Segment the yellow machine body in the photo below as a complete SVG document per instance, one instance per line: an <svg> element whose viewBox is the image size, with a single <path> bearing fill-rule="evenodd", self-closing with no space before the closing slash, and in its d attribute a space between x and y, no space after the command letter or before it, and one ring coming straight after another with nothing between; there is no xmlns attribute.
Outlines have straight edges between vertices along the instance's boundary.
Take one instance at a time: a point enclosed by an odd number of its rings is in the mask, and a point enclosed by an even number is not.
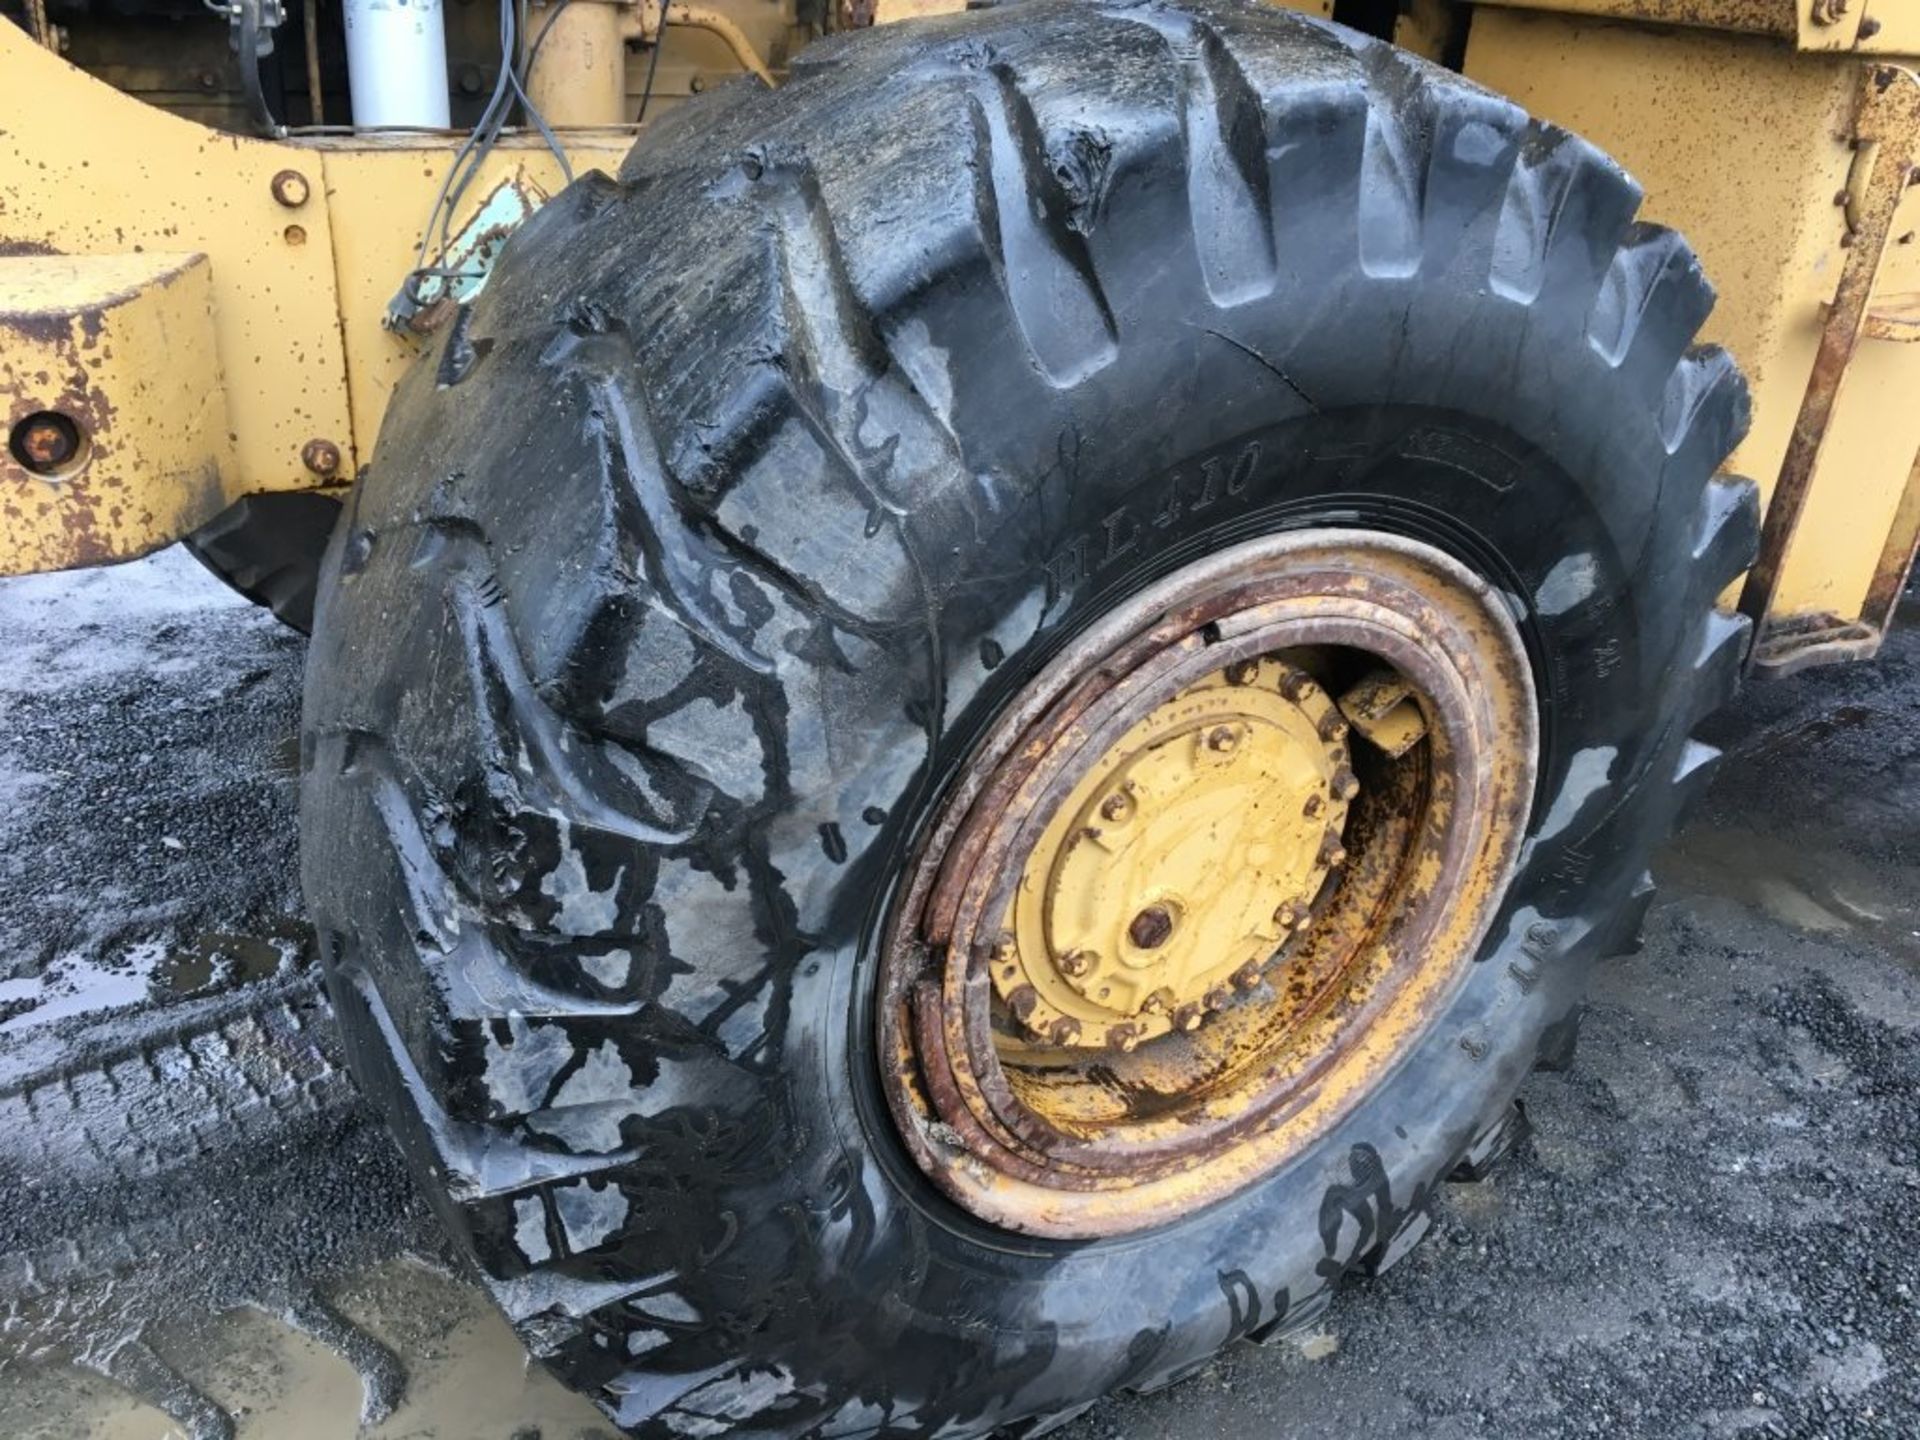
<svg viewBox="0 0 1920 1440"><path fill-rule="evenodd" d="M9 23L0 22L0 401L9 427L40 413L66 414L85 434L79 455L50 468L0 449L0 576L128 559L184 537L245 494L348 486L365 466L394 380L419 350L419 335L389 325L388 301L414 265L432 200L465 137L455 132L319 133L272 141L211 130L190 115L219 113L211 103L143 104L139 85L102 63L89 75ZM1610 150L1646 188L1645 217L1685 232L1720 291L1706 335L1731 351L1753 383L1754 425L1733 466L1759 482L1770 505L1761 559L1739 602L1760 625L1754 664L1765 673L1873 653L1885 631L1920 539L1920 185L1920 6L1901 0L1517 0L1473 6L1416 0L1402 7L1394 38ZM673 34L670 99L744 72L774 79L806 32L785 0L731 0L713 7L645 0L578 0L549 15L554 31L530 77L575 169L614 169L639 132L632 123L647 47ZM558 162L537 136L508 134L488 156L451 226L484 229L495 207L517 218L564 183ZM958 0L864 0L845 23L904 21L961 7ZM1289 7L1326 17L1333 0L1298 0Z"/></svg>

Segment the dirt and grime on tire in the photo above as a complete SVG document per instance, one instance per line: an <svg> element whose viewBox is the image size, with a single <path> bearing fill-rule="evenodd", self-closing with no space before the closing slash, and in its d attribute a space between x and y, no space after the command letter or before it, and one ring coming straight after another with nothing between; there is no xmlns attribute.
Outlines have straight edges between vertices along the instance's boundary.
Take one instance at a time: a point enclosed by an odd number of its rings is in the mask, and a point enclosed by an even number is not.
<svg viewBox="0 0 1920 1440"><path fill-rule="evenodd" d="M116 570L0 583L0 1434L24 1440L214 1437L560 1440L612 1435L595 1411L543 1376L445 1249L392 1144L352 1091L300 918L293 805L302 642L172 552ZM1663 855L1643 950L1603 967L1570 1072L1536 1074L1522 1093L1532 1137L1486 1181L1445 1187L1429 1239L1383 1277L1348 1287L1317 1330L1268 1348L1238 1346L1171 1391L1104 1401L1061 1433L1073 1440L1249 1431L1300 1436L1915 1435L1920 1429L1920 808L1920 616L1913 604L1881 661L1752 688L1708 735L1730 756L1700 812Z"/></svg>

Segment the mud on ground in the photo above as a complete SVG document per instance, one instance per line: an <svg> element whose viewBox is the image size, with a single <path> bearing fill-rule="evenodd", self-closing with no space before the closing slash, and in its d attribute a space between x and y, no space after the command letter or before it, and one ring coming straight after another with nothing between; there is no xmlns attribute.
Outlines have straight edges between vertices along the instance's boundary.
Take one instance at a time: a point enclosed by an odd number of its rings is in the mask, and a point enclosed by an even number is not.
<svg viewBox="0 0 1920 1440"><path fill-rule="evenodd" d="M0 583L0 1434L20 1440L137 1440L229 1434L278 1440L570 1440L609 1434L593 1410L523 1365L515 1340L447 1256L388 1139L352 1093L299 918L293 813L301 642L172 552L119 570ZM1882 662L1754 688L1711 735L1730 755L1702 812L1662 857L1645 948L1602 974L1572 1073L1535 1075L1523 1094L1534 1136L1486 1182L1447 1187L1432 1236L1387 1276L1348 1289L1318 1333L1273 1349L1242 1347L1162 1396L1105 1402L1064 1433L1070 1440L1247 1433L1318 1437L1920 1435L1920 627L1914 603Z"/></svg>

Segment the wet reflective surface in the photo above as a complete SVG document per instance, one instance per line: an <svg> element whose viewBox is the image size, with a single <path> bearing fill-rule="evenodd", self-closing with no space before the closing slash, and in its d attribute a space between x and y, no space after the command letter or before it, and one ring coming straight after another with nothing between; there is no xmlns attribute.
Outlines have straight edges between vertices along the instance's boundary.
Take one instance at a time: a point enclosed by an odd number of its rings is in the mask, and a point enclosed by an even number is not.
<svg viewBox="0 0 1920 1440"><path fill-rule="evenodd" d="M595 1411L528 1366L508 1329L453 1266L386 1137L348 1082L299 918L291 780L302 643L224 592L182 554L116 571L0 583L0 1435L27 1440L145 1440L217 1433L225 1415L243 1440L565 1440L611 1435ZM1665 853L1645 951L1603 968L1574 1072L1535 1075L1525 1091L1535 1139L1483 1184L1447 1187L1432 1236L1385 1278L1345 1293L1321 1330L1295 1345L1232 1350L1196 1379L1155 1398L1106 1401L1064 1433L1072 1439L1249 1433L1326 1436L1920 1434L1920 862L1920 646L1912 609L1886 660L1753 690L1711 736L1731 757L1702 813Z"/></svg>

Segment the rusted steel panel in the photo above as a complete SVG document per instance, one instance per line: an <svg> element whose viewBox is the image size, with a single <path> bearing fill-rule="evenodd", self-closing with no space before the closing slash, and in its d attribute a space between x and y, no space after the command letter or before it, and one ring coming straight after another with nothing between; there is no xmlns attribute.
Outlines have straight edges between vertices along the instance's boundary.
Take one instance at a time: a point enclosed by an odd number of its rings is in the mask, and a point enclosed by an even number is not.
<svg viewBox="0 0 1920 1440"><path fill-rule="evenodd" d="M1775 37L1792 43L1801 50L1819 52L1855 52L1891 56L1920 54L1920 16L1911 0L1476 0L1480 4Z"/></svg>
<svg viewBox="0 0 1920 1440"><path fill-rule="evenodd" d="M88 257L20 256L0 259L0 409L9 443L0 457L0 574L75 567L131 558L164 544L213 517L234 497L236 481L225 393L214 343L209 266L199 254L138 254Z"/></svg>

